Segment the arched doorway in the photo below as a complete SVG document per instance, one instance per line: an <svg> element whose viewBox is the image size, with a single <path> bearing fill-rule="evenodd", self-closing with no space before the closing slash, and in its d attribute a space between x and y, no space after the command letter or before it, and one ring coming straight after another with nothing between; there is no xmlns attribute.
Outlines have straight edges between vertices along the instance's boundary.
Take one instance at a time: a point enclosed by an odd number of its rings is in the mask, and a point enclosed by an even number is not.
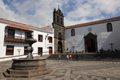
<svg viewBox="0 0 120 80"><path fill-rule="evenodd" d="M87 42L87 51L90 52L95 52L96 51L95 48L95 43L94 39L88 39Z"/></svg>
<svg viewBox="0 0 120 80"><path fill-rule="evenodd" d="M85 45L85 52L97 52L97 35L95 35L90 32L84 37Z"/></svg>
<svg viewBox="0 0 120 80"><path fill-rule="evenodd" d="M62 53L63 52L62 47L62 42L60 40L58 43L58 53Z"/></svg>

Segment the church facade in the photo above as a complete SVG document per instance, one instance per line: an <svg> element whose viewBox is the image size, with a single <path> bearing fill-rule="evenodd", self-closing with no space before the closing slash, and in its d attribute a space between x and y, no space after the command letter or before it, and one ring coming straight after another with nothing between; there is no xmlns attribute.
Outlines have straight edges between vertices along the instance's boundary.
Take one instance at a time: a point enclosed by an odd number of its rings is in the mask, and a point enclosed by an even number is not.
<svg viewBox="0 0 120 80"><path fill-rule="evenodd" d="M55 54L69 52L83 52L85 53L98 52L102 50L103 51L116 51L120 50L120 46L119 48L120 42L120 36L119 38L120 30L120 17L116 17L108 19L107 19L96 21L85 23L69 26L65 26L64 28L64 16L61 10L58 7L58 10L54 9L53 16L53 20L54 36L54 52Z"/></svg>
<svg viewBox="0 0 120 80"><path fill-rule="evenodd" d="M80 24L69 26L65 27L65 50L69 52L83 52L87 53L94 52L99 52L100 50L107 51L116 51L120 50L120 30L119 32L120 28L120 17L114 17L116 18L112 18L103 20L96 21Z"/></svg>

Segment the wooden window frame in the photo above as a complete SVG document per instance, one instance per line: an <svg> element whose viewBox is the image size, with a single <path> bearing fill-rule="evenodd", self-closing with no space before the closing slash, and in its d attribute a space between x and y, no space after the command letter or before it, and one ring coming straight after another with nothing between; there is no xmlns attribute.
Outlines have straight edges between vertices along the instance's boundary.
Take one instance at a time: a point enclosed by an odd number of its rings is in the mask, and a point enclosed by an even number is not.
<svg viewBox="0 0 120 80"><path fill-rule="evenodd" d="M6 48L6 55L13 55L14 53L14 46L12 45L7 45Z"/></svg>
<svg viewBox="0 0 120 80"><path fill-rule="evenodd" d="M49 36L48 39L50 44L51 42L52 44L52 37Z"/></svg>
<svg viewBox="0 0 120 80"><path fill-rule="evenodd" d="M7 35L8 36L12 38L14 38L15 34L15 30L10 28L8 28Z"/></svg>
<svg viewBox="0 0 120 80"><path fill-rule="evenodd" d="M43 42L43 35L38 35L38 40L39 42Z"/></svg>

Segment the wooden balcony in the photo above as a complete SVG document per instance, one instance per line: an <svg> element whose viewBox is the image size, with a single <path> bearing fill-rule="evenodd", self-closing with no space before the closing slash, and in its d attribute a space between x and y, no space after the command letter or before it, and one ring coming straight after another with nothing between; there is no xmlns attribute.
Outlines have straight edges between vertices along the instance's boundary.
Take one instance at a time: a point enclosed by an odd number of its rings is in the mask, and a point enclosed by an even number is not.
<svg viewBox="0 0 120 80"><path fill-rule="evenodd" d="M5 42L9 42L20 43L28 43L25 41L25 37L17 36L5 36Z"/></svg>

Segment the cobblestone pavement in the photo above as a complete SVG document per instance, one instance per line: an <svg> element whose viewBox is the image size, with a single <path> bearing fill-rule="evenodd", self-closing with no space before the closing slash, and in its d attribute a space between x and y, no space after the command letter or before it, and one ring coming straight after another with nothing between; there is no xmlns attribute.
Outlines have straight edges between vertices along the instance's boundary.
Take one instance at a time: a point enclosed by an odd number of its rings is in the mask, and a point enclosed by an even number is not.
<svg viewBox="0 0 120 80"><path fill-rule="evenodd" d="M30 78L18 79L6 79L2 77L2 75L0 76L0 80L120 80L120 62L100 61L70 61L68 62L64 60L48 60L46 61L48 68L49 66L52 70L52 72L51 73L47 75L34 77ZM0 62L0 73L4 72L6 69L10 68L12 61L7 61L9 62Z"/></svg>

